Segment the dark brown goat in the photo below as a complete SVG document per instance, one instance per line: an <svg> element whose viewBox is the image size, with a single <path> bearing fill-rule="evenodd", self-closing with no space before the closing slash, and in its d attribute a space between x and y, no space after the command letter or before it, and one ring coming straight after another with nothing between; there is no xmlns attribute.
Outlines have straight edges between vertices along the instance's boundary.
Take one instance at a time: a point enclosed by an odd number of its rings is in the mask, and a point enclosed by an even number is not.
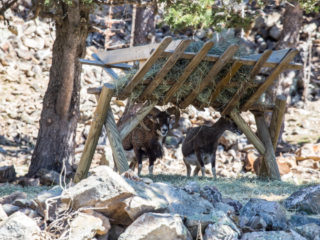
<svg viewBox="0 0 320 240"><path fill-rule="evenodd" d="M201 126L189 129L186 136L182 146L183 159L187 169L187 175L189 178L191 171L191 165L197 165L193 173L194 175L198 175L200 168L203 176L205 176L205 164L211 163L213 176L216 178L216 172L215 168L216 160L216 152L219 138L223 134L225 130L237 131L237 127L232 120L222 117L212 126Z"/></svg>
<svg viewBox="0 0 320 240"><path fill-rule="evenodd" d="M139 125L122 141L124 149L128 151L133 149L135 154L135 160L130 165L131 168L135 168L136 163L138 163L138 175L140 175L142 167L142 163L143 157L149 157L149 174L153 174L153 167L154 163L157 158L162 158L163 154L163 150L162 145L168 132L171 127L171 118L170 113L175 112L176 117L175 121L177 122L179 118L179 114L177 110L169 109L166 111L161 111L155 107L148 116L147 115Z"/></svg>

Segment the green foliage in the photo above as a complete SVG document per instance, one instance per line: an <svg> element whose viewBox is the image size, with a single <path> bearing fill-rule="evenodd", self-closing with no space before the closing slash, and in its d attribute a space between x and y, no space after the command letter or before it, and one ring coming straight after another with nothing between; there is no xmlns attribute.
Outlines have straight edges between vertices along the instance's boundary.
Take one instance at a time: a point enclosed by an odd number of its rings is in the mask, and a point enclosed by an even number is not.
<svg viewBox="0 0 320 240"><path fill-rule="evenodd" d="M311 12L319 13L320 9L320 5L319 0L299 0L300 5L306 12L307 13L313 13Z"/></svg>

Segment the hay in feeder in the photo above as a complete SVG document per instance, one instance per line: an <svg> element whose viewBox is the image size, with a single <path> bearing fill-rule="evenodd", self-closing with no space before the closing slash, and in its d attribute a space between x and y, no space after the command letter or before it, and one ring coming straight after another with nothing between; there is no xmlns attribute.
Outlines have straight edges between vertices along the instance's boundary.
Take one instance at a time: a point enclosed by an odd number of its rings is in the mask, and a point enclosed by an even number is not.
<svg viewBox="0 0 320 240"><path fill-rule="evenodd" d="M199 86L201 82L207 75L215 63L216 62L202 61L188 78L180 89L173 96L172 102L177 104L184 100L191 92ZM159 101L161 101L167 92L185 70L186 66L191 62L187 59L179 59L164 78L160 85L154 90L152 96ZM156 62L145 75L140 84L136 86L131 96L132 100L135 101L140 95L146 87L148 82L150 82L155 77L167 60L167 58L159 58ZM207 87L198 95L196 100L200 102L204 106L208 106L210 101L210 97L218 82L227 75L233 63L228 63L213 79L212 84ZM215 44L208 53L216 55L222 55L227 48L232 44L236 44L240 46L235 56L244 56L252 54L246 49L242 47L241 48L240 39L235 38L231 38ZM237 87L225 89L221 92L216 100L221 107L225 106L230 100L237 90ZM250 66L242 66L234 76L231 81L242 82L247 81L252 67ZM124 84L131 79L138 70L139 69L132 69L120 78L120 80L116 85L120 90ZM193 42L187 47L186 52L198 52L205 42L197 41L198 42Z"/></svg>

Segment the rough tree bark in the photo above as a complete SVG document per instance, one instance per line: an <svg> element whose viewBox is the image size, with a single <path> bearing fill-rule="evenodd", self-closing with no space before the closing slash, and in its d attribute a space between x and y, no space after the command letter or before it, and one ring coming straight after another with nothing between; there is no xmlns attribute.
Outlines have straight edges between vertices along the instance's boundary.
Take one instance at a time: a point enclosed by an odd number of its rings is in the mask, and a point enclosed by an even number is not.
<svg viewBox="0 0 320 240"><path fill-rule="evenodd" d="M50 77L48 87L44 97L43 106L40 122L40 128L38 133L37 142L32 157L27 176L34 176L39 169L43 168L56 171L61 172L64 163L68 171L74 157L75 138L77 122L79 115L80 82L81 66L77 59L84 57L86 48L85 42L88 32L88 26L87 26L89 11L86 6L83 6L79 0L73 0L71 5L61 3L64 16L56 20L56 37L53 47L52 65L50 71Z"/></svg>

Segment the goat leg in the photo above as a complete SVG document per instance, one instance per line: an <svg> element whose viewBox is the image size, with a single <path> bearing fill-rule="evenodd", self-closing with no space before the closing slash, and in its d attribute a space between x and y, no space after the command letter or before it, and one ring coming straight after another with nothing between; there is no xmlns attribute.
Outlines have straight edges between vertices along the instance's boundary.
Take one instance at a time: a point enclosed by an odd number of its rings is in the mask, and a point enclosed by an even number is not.
<svg viewBox="0 0 320 240"><path fill-rule="evenodd" d="M200 165L197 165L194 170L193 172L193 176L197 176L200 170Z"/></svg>
<svg viewBox="0 0 320 240"><path fill-rule="evenodd" d="M150 156L149 154L149 175L153 175L153 171L154 163L156 159L156 157L151 154Z"/></svg>
<svg viewBox="0 0 320 240"><path fill-rule="evenodd" d="M142 168L142 153L140 149L138 149L134 148L134 150L138 164L138 176L140 176Z"/></svg>
<svg viewBox="0 0 320 240"><path fill-rule="evenodd" d="M183 158L183 160L186 166L187 170L187 177L190 177L191 171L191 167L189 163L184 159L186 158Z"/></svg>
<svg viewBox="0 0 320 240"><path fill-rule="evenodd" d="M215 180L216 180L216 152L218 143L216 143L213 148L213 150L211 158L211 162L212 174Z"/></svg>
<svg viewBox="0 0 320 240"><path fill-rule="evenodd" d="M195 153L197 157L197 159L199 163L201 168L202 176L203 178L205 175L205 169L204 162L202 160L201 155L201 151L197 150L196 149Z"/></svg>

